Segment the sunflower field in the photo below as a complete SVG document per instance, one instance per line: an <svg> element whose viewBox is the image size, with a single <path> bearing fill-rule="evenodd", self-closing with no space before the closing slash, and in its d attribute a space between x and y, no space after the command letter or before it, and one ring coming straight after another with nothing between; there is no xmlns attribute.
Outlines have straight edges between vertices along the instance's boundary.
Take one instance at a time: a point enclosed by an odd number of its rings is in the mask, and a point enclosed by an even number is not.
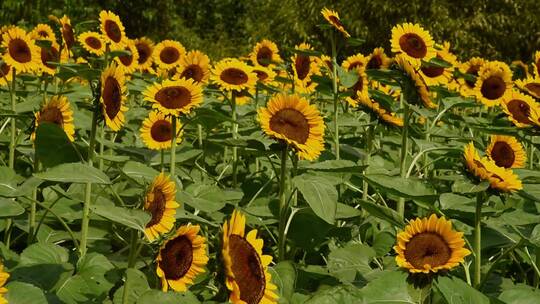
<svg viewBox="0 0 540 304"><path fill-rule="evenodd" d="M479 57L457 58L467 50L458 50L446 41L437 41L420 23L398 23L386 34L391 48L376 47L369 53L347 53L366 42L351 35L337 11L325 7L318 15L319 29L327 34L328 41L299 41L295 46L279 45L266 38L254 44L251 52L212 61L205 50L187 49L180 36L154 41L146 37L128 38L122 21L115 12L104 10L94 20L71 20L69 16L50 16L47 23L1 26L0 33L0 303L264 303L452 303L540 303L540 50L532 55L531 62L490 60ZM328 44L329 54L312 46Z"/></svg>

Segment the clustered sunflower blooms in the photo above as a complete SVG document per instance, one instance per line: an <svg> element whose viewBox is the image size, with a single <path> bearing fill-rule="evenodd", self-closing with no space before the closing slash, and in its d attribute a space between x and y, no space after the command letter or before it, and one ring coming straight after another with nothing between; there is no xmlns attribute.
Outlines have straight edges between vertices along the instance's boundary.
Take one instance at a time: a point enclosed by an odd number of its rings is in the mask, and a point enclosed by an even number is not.
<svg viewBox="0 0 540 304"><path fill-rule="evenodd" d="M70 141L74 141L75 128L74 126L73 113L70 107L70 103L65 96L54 96L45 104L44 104L40 111L35 113L34 131L31 136L31 140L35 140L35 131L40 124L46 122L55 124L62 128Z"/></svg>
<svg viewBox="0 0 540 304"><path fill-rule="evenodd" d="M477 57L472 57L467 61L459 65L458 70L463 76L457 79L460 85L460 94L466 97L475 95L475 90L474 90L476 82L476 78L478 77L479 72L482 67L486 62L483 58Z"/></svg>
<svg viewBox="0 0 540 304"><path fill-rule="evenodd" d="M115 58L118 66L123 72L125 74L130 74L136 71L138 67L138 59L139 55L136 47L133 41L128 39L125 45L123 50L128 52L129 54L119 56Z"/></svg>
<svg viewBox="0 0 540 304"><path fill-rule="evenodd" d="M342 23L338 13L335 11L331 10L327 8L322 8L321 13L326 20L335 28L342 33L345 37L349 38L351 36L347 31Z"/></svg>
<svg viewBox="0 0 540 304"><path fill-rule="evenodd" d="M102 35L96 32L87 31L83 33L78 36L78 40L81 45L85 50L94 55L101 56L105 53L106 49L106 45L102 37Z"/></svg>
<svg viewBox="0 0 540 304"><path fill-rule="evenodd" d="M536 124L532 115L535 111L536 112L540 110L540 106L531 96L521 93L517 91L513 90L502 103L501 106L503 110L508 116L509 120L513 122L516 127L521 128L529 126Z"/></svg>
<svg viewBox="0 0 540 304"><path fill-rule="evenodd" d="M396 263L401 267L406 269L411 273L422 273L427 274L450 270L463 262L465 257L471 253L466 247L462 232L458 232L452 229L452 223L443 217L439 218L434 213L428 218L418 218L410 222L403 231L399 232L397 236L397 243L394 249L397 254L396 258Z"/></svg>
<svg viewBox="0 0 540 304"><path fill-rule="evenodd" d="M23 30L17 27L14 27L7 30L2 36L2 47L6 50L2 58L7 65L13 68L18 72L28 72L37 71L40 67L41 61L40 50L35 44L33 39Z"/></svg>
<svg viewBox="0 0 540 304"><path fill-rule="evenodd" d="M169 70L176 67L180 64L182 56L187 52L184 47L180 42L172 40L164 40L157 44L152 51L153 61L158 67L165 70Z"/></svg>
<svg viewBox="0 0 540 304"><path fill-rule="evenodd" d="M445 85L449 83L453 76L454 68L457 63L457 57L450 52L450 48L449 44L445 43L441 49L436 51L436 56L434 57L444 61L450 65L447 67L431 66L423 64L420 69L419 73L422 77L428 86Z"/></svg>
<svg viewBox="0 0 540 304"><path fill-rule="evenodd" d="M267 67L271 68L277 64L283 61L279 54L279 50L276 44L270 40L264 39L256 44L253 49L249 56L251 61L253 65L258 66Z"/></svg>
<svg viewBox="0 0 540 304"><path fill-rule="evenodd" d="M509 67L505 63L494 61L483 64L475 84L475 94L479 101L488 107L499 105L507 96L511 91L513 85L512 78L512 73Z"/></svg>
<svg viewBox="0 0 540 304"><path fill-rule="evenodd" d="M393 27L391 33L391 44L392 52L402 55L404 59L411 63L412 66L419 67L422 60L427 61L436 56L436 52L434 46L434 42L430 34L419 25L418 24L404 23Z"/></svg>
<svg viewBox="0 0 540 304"><path fill-rule="evenodd" d="M141 138L145 144L148 148L156 150L160 150L167 149L171 147L172 132L172 125L171 120L167 118L164 114L156 111L151 111L148 117L144 120L140 129ZM177 125L176 136L177 138L181 138L181 126Z"/></svg>
<svg viewBox="0 0 540 304"><path fill-rule="evenodd" d="M37 40L42 40L55 41L56 43L56 36L52 28L47 24L38 24L29 34L32 39Z"/></svg>
<svg viewBox="0 0 540 304"><path fill-rule="evenodd" d="M56 71L56 65L50 62L62 62L61 57L60 48L57 43L53 41L49 47L38 47L40 51L40 57L41 63L39 67L39 71L43 73L51 75L55 75Z"/></svg>
<svg viewBox="0 0 540 304"><path fill-rule="evenodd" d="M210 60L208 56L200 51L195 50L193 51L188 51L185 55L181 57L177 76L180 78L191 79L196 82L204 84L208 82L210 75Z"/></svg>
<svg viewBox="0 0 540 304"><path fill-rule="evenodd" d="M150 221L146 225L145 234L149 241L153 241L160 237L161 235L169 232L174 227L176 210L180 205L175 201L176 189L176 185L170 178L163 173L161 173L155 178L147 191L144 204L144 210L150 213L151 217Z"/></svg>
<svg viewBox="0 0 540 304"><path fill-rule="evenodd" d="M126 94L125 76L120 68L119 68L113 63L101 73L101 95L100 99L102 107L102 110L106 125L113 131L119 131L125 122L125 117L124 113L129 109L125 104L127 99Z"/></svg>
<svg viewBox="0 0 540 304"><path fill-rule="evenodd" d="M527 77L526 79L518 79L515 83L516 86L527 93L536 98L540 98L540 78Z"/></svg>
<svg viewBox="0 0 540 304"><path fill-rule="evenodd" d="M188 114L195 107L199 106L202 102L203 98L202 91L202 85L193 81L192 79L183 79L169 80L165 80L160 83L155 83L147 88L143 93L145 100L151 102L153 108L166 115L171 115L178 116L181 114Z"/></svg>
<svg viewBox="0 0 540 304"><path fill-rule="evenodd" d="M369 55L366 66L366 69L385 69L389 67L392 61L386 54L383 48L382 47L378 47L373 50L373 52Z"/></svg>
<svg viewBox="0 0 540 304"><path fill-rule="evenodd" d="M432 101L430 90L424 79L417 71L410 61L408 61L406 57L402 55L398 55L394 58L396 63L410 79L414 86L416 95L421 101L425 107L433 109L438 106Z"/></svg>
<svg viewBox="0 0 540 304"><path fill-rule="evenodd" d="M216 84L224 91L240 91L252 88L255 86L257 79L257 74L254 72L252 67L236 59L223 59L216 64L212 70L211 80Z"/></svg>

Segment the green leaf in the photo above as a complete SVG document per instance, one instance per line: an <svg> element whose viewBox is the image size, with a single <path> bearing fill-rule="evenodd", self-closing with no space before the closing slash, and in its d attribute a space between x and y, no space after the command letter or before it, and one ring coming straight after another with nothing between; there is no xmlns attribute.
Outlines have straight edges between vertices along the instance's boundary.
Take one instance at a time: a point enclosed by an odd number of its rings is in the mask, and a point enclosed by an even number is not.
<svg viewBox="0 0 540 304"><path fill-rule="evenodd" d="M432 185L427 184L425 180L409 177L411 178L404 178L396 176L390 176L382 174L366 174L364 176L369 183L380 191L394 194L402 197L411 198L424 197L437 195L431 186Z"/></svg>
<svg viewBox="0 0 540 304"><path fill-rule="evenodd" d="M29 246L21 253L20 258L20 262L22 265L43 264L60 264L68 262L69 255L67 249L63 247L50 243L41 243L36 243Z"/></svg>
<svg viewBox="0 0 540 304"><path fill-rule="evenodd" d="M280 298L290 300L294 292L295 288L297 273L296 267L292 261L284 261L275 265L271 270L273 270L272 280L274 284L276 284L281 295Z"/></svg>
<svg viewBox="0 0 540 304"><path fill-rule="evenodd" d="M223 208L226 203L224 198L225 192L217 186L213 185L197 184L192 184L183 191L177 192L178 201L186 204L194 208L201 210L205 212L210 213L217 211Z"/></svg>
<svg viewBox="0 0 540 304"><path fill-rule="evenodd" d="M17 216L24 213L25 209L16 201L12 198L8 198L0 197L0 218Z"/></svg>
<svg viewBox="0 0 540 304"><path fill-rule="evenodd" d="M63 129L59 126L53 123L44 122L39 124L36 130L35 147L36 155L40 162L43 164L44 168L49 168L65 163L72 163L81 161L79 154L73 144L69 139Z"/></svg>
<svg viewBox="0 0 540 304"><path fill-rule="evenodd" d="M339 285L326 288L322 288L314 294L312 297L301 303L308 304L343 304L364 303L368 303L364 297L359 289L353 286L347 285Z"/></svg>
<svg viewBox="0 0 540 304"><path fill-rule="evenodd" d="M328 223L333 224L335 220L338 196L337 192L334 186L330 185L324 178L308 174L303 174L293 178L292 182L298 189L315 214Z"/></svg>
<svg viewBox="0 0 540 304"><path fill-rule="evenodd" d="M347 88L350 88L354 86L358 80L359 76L357 71L356 70L348 71L344 69L340 66L339 65L335 68L337 68L337 73L339 78L340 84Z"/></svg>
<svg viewBox="0 0 540 304"><path fill-rule="evenodd" d="M188 291L184 292L164 292L157 290L151 290L146 292L138 299L137 304L157 303L164 304L176 304L180 303L185 304L196 304L200 303L196 296Z"/></svg>
<svg viewBox="0 0 540 304"><path fill-rule="evenodd" d="M349 160L324 160L326 161L316 162L315 163L309 162L305 167L301 167L301 169L307 169L317 171L340 172L344 172L355 173L360 172L366 167L358 165L354 162Z"/></svg>
<svg viewBox="0 0 540 304"><path fill-rule="evenodd" d="M10 168L6 167L0 167L0 195L5 196L13 196L16 194L17 190L17 181L18 177L14 170Z"/></svg>
<svg viewBox="0 0 540 304"><path fill-rule="evenodd" d="M524 285L518 285L510 289L506 289L500 294L499 299L505 303L510 304L527 304L540 303L540 290L530 286Z"/></svg>
<svg viewBox="0 0 540 304"><path fill-rule="evenodd" d="M114 222L125 226L131 228L144 232L144 230L151 217L147 212L138 209L134 209L114 206L113 204L97 203L90 206L92 212L102 217Z"/></svg>
<svg viewBox="0 0 540 304"><path fill-rule="evenodd" d="M480 304L489 304L490 302L488 298L484 295L460 279L456 277L440 277L435 281L435 285L447 303L460 304L467 304L471 303Z"/></svg>
<svg viewBox="0 0 540 304"><path fill-rule="evenodd" d="M400 228L404 228L404 224L403 220L399 214L395 211L387 207L379 205L373 203L368 201L360 200L359 202L362 207L369 213L374 216L389 223Z"/></svg>
<svg viewBox="0 0 540 304"><path fill-rule="evenodd" d="M137 179L142 179L146 181L152 181L159 173L158 171L144 164L138 162L132 161L127 161L122 169L122 170L126 175L132 178Z"/></svg>
<svg viewBox="0 0 540 304"><path fill-rule="evenodd" d="M327 266L330 273L344 283L353 283L358 273L364 274L372 270L369 264L376 254L372 248L363 244L349 244L344 247L335 249L331 251L328 257L328 262Z"/></svg>
<svg viewBox="0 0 540 304"><path fill-rule="evenodd" d="M35 173L34 176L46 180L67 183L87 183L106 184L110 184L111 182L107 175L106 175L101 171L93 167L80 163L71 163L67 164L62 164L52 168L44 172L40 173Z"/></svg>
<svg viewBox="0 0 540 304"><path fill-rule="evenodd" d="M485 181L483 181L478 184L473 183L468 179L462 179L454 182L452 186L452 192L465 194L468 193L476 193L486 191L486 190L489 186L489 182Z"/></svg>
<svg viewBox="0 0 540 304"><path fill-rule="evenodd" d="M341 203L337 203L336 215L336 219L343 219L357 217L361 215L361 211L348 205Z"/></svg>
<svg viewBox="0 0 540 304"><path fill-rule="evenodd" d="M411 295L409 287L407 283L407 274L400 271L385 271L376 279L367 284L365 287L361 289L362 294L366 300L364 303L422 303Z"/></svg>
<svg viewBox="0 0 540 304"><path fill-rule="evenodd" d="M382 231L384 232L377 233L374 237L373 244L373 248L375 251L378 257L380 257L386 255L392 248L395 243L396 239L394 235L388 232Z"/></svg>
<svg viewBox="0 0 540 304"><path fill-rule="evenodd" d="M347 39L347 44L354 47L362 46L366 41L365 39L361 38L352 38L352 37Z"/></svg>
<svg viewBox="0 0 540 304"><path fill-rule="evenodd" d="M8 303L17 304L47 304L48 302L42 290L34 285L22 282L12 281L5 286L9 290L5 296Z"/></svg>
<svg viewBox="0 0 540 304"><path fill-rule="evenodd" d="M125 275L127 277L125 285L122 286L114 293L113 300L113 304L122 304L123 296L123 292L126 284L129 284L128 295L128 303L134 303L146 292L150 289L149 285L146 278L145 274L138 270L133 268L128 268Z"/></svg>

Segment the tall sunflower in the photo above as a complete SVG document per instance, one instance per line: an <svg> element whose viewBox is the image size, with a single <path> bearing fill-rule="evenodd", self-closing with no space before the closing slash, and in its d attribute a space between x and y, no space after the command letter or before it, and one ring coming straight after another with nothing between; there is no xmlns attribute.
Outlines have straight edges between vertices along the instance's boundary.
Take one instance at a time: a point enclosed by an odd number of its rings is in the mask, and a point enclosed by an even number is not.
<svg viewBox="0 0 540 304"><path fill-rule="evenodd" d="M395 59L396 64L406 73L411 80L415 88L417 97L418 97L425 107L434 109L438 106L433 102L431 98L431 94L428 87L423 78L415 69L413 65L407 60L405 56L401 55L397 55Z"/></svg>
<svg viewBox="0 0 540 304"><path fill-rule="evenodd" d="M181 61L181 57L187 52L184 47L180 42L172 40L164 40L156 45L153 51L153 62L157 64L160 68L165 69L170 69L175 67L179 65Z"/></svg>
<svg viewBox="0 0 540 304"><path fill-rule="evenodd" d="M335 28L343 34L346 38L350 38L350 35L345 28L337 12L329 9L325 7L321 11L321 13L326 20Z"/></svg>
<svg viewBox="0 0 540 304"><path fill-rule="evenodd" d="M178 116L181 114L188 114L195 107L199 106L202 102L203 98L202 89L202 85L193 81L192 79L179 79L175 80L165 80L160 83L155 83L147 88L143 93L144 99L152 103L152 107L166 115L173 115Z"/></svg>
<svg viewBox="0 0 540 304"><path fill-rule="evenodd" d="M515 83L518 88L537 98L540 98L540 78L535 78L529 77L523 80L521 79L516 80Z"/></svg>
<svg viewBox="0 0 540 304"><path fill-rule="evenodd" d="M34 131L31 135L31 139L35 141L35 131L39 125L39 124L44 122L53 123L57 125L63 129L70 141L74 140L75 129L73 121L73 112L71 109L69 102L65 96L53 96L47 103L43 105L40 111L35 113L34 127Z"/></svg>
<svg viewBox="0 0 540 304"><path fill-rule="evenodd" d="M61 56L58 43L53 41L50 47L38 47L40 50L40 57L41 61L40 70L44 73L51 75L54 75L56 72L56 65L49 62L54 62L56 63L61 62Z"/></svg>
<svg viewBox="0 0 540 304"><path fill-rule="evenodd" d="M140 129L141 138L147 147L151 149L158 150L167 149L171 147L172 131L172 125L171 120L167 118L163 113L155 111L150 112L148 117L144 120ZM181 138L181 126L177 126L177 138Z"/></svg>
<svg viewBox="0 0 540 304"><path fill-rule="evenodd" d="M102 56L106 51L106 47L105 43L101 34L94 32L87 31L83 33L78 36L78 40L82 47L87 51L98 56Z"/></svg>
<svg viewBox="0 0 540 304"><path fill-rule="evenodd" d="M510 136L496 135L492 135L490 139L490 143L486 151L487 156L494 161L497 166L507 168L521 168L525 165L527 157L522 145L515 137Z"/></svg>
<svg viewBox="0 0 540 304"><path fill-rule="evenodd" d="M115 58L119 68L123 71L124 74L130 74L136 71L138 67L138 59L139 55L134 43L132 40L126 39L125 45L122 50L127 51L131 54L129 55L122 55Z"/></svg>
<svg viewBox="0 0 540 304"><path fill-rule="evenodd" d="M465 248L465 243L462 232L458 232L452 229L452 223L443 217L439 218L434 213L428 218L418 218L412 221L406 226L404 230L399 232L397 236L397 243L394 249L397 254L396 259L396 263L401 267L406 269L411 273L436 273L439 271L449 270L459 265L471 252Z"/></svg>
<svg viewBox="0 0 540 304"><path fill-rule="evenodd" d="M248 66L247 64L236 59L227 58L220 61L216 64L212 70L211 80L219 86L222 90L227 91L235 90L236 91L253 88L255 85L257 80L257 76L252 67Z"/></svg>
<svg viewBox="0 0 540 304"><path fill-rule="evenodd" d="M375 114L384 122L394 126L400 127L404 127L404 122L402 118L397 116L396 114L387 109L383 107L376 101L368 97L369 98L360 98L356 99L354 106L359 104L371 112ZM347 100L350 102L349 97Z"/></svg>
<svg viewBox="0 0 540 304"><path fill-rule="evenodd" d="M101 77L101 95L100 99L102 106L102 110L105 122L109 128L114 131L119 131L125 122L125 118L124 114L128 109L125 103L127 98L126 95L127 91L125 83L125 77L121 70L113 63L102 72Z"/></svg>
<svg viewBox="0 0 540 304"><path fill-rule="evenodd" d="M512 73L508 65L502 62L493 61L484 64L479 72L479 76L476 81L475 86L475 93L478 100L488 107L499 105L504 98L510 93L513 85L512 78Z"/></svg>
<svg viewBox="0 0 540 304"><path fill-rule="evenodd" d="M56 43L56 36L52 28L47 24L39 24L34 27L34 28L29 34L32 39L37 40L44 40L55 41Z"/></svg>
<svg viewBox="0 0 540 304"><path fill-rule="evenodd" d="M403 58L408 61L414 66L416 67L420 66L422 60L427 61L435 56L436 54L434 46L434 42L429 32L425 30L418 24L404 23L393 27L392 30L391 44L392 52L402 54Z"/></svg>
<svg viewBox="0 0 540 304"><path fill-rule="evenodd" d="M299 157L303 159L312 160L316 159L324 149L324 133L325 125L322 117L316 106L312 105L304 98L297 95L290 95L278 94L271 98L266 107L258 109L258 118L264 132L269 136L285 142L295 148Z"/></svg>
<svg viewBox="0 0 540 304"><path fill-rule="evenodd" d="M18 72L29 72L38 70L40 66L40 51L33 41L25 31L17 27L13 27L6 31L2 36L2 47L6 49L2 59L4 62L13 68Z"/></svg>
<svg viewBox="0 0 540 304"><path fill-rule="evenodd" d="M222 255L225 266L226 276L226 286L231 292L228 300L234 304L268 304L277 303L278 296L275 292L277 288L271 281L271 275L268 271L268 265L273 261L271 256L262 254L263 240L257 238L257 230L252 230L245 235L245 216L235 209L230 220L224 223L223 228Z"/></svg>
<svg viewBox="0 0 540 304"><path fill-rule="evenodd" d="M190 51L180 58L180 65L178 69L177 74L180 78L192 79L196 82L201 83L207 83L209 79L210 75L210 60L208 56L200 51L194 50L195 51Z"/></svg>
<svg viewBox="0 0 540 304"><path fill-rule="evenodd" d="M263 40L257 43L250 54L249 57L253 65L259 65L265 67L273 67L277 63L281 63L282 59L279 54L279 49L275 43L267 39L263 39Z"/></svg>
<svg viewBox="0 0 540 304"><path fill-rule="evenodd" d="M449 44L445 44L445 46L441 49L436 51L436 55L435 57L444 61L450 65L449 67L438 67L434 66L422 65L419 71L419 73L425 81L428 86L445 85L449 83L452 78L454 69L457 63L457 57L450 52L450 48Z"/></svg>
<svg viewBox="0 0 540 304"><path fill-rule="evenodd" d="M169 287L174 290L179 292L183 292L187 290L187 286L192 284L196 276L205 272L205 267L209 259L206 252L206 239L199 235L200 227L196 225L189 224L180 226L175 234L164 242L160 249L156 261L157 267L156 272L161 281L162 287L162 291L167 292Z"/></svg>
<svg viewBox="0 0 540 304"><path fill-rule="evenodd" d="M72 27L70 19L67 15L63 15L63 17L59 19L58 20L60 24L61 28L61 33L63 44L63 48L69 49L70 51L74 44L75 44L75 40L74 31Z"/></svg>
<svg viewBox="0 0 540 304"><path fill-rule="evenodd" d="M8 302L4 297L5 295L8 291L6 287L5 286L7 281L10 276L10 274L9 273L5 271L4 266L1 262L0 264L0 304L7 304Z"/></svg>
<svg viewBox="0 0 540 304"><path fill-rule="evenodd" d="M146 225L145 234L149 241L153 241L161 235L170 231L174 227L176 210L180 205L175 201L176 187L175 183L167 176L163 172L156 176L146 193L144 205L144 210L150 213L151 217L150 221Z"/></svg>
<svg viewBox="0 0 540 304"><path fill-rule="evenodd" d="M475 96L475 90L474 90L476 82L479 72L482 67L486 62L483 58L477 57L472 57L467 61L461 64L458 69L461 74L464 74L464 77L457 78L460 85L460 94L466 97L471 96Z"/></svg>
<svg viewBox="0 0 540 304"><path fill-rule="evenodd" d="M99 15L100 23L100 29L104 39L110 45L110 49L113 50L122 49L125 43L127 38L125 33L125 29L119 17L115 14L113 12L102 10Z"/></svg>
<svg viewBox="0 0 540 304"><path fill-rule="evenodd" d="M366 69L385 69L389 67L391 63L392 60L386 55L384 49L381 47L379 47L374 49L372 53L368 56L368 61L366 65Z"/></svg>
<svg viewBox="0 0 540 304"><path fill-rule="evenodd" d="M534 123L531 118L531 113L536 109L540 109L540 105L530 96L517 91L518 90L512 90L512 92L505 98L501 104L503 111L507 114L509 119L519 128L530 126Z"/></svg>
<svg viewBox="0 0 540 304"><path fill-rule="evenodd" d="M153 55L154 45L153 41L146 37L142 37L133 41L139 55L138 60L138 66L139 70L144 71L148 69L152 66L153 60Z"/></svg>
<svg viewBox="0 0 540 304"><path fill-rule="evenodd" d="M481 159L472 141L469 144L465 146L464 151L464 156L466 165L469 171L470 172L477 177L483 180L487 179L489 175L488 171L486 169L485 163L486 163L485 159Z"/></svg>

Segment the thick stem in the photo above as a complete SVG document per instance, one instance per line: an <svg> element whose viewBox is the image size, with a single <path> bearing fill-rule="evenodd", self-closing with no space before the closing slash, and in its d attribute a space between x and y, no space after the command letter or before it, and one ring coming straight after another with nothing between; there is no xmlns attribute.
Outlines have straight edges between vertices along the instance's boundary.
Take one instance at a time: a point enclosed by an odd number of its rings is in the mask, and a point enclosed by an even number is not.
<svg viewBox="0 0 540 304"><path fill-rule="evenodd" d="M372 114L370 117L370 123L366 131L366 157L364 162L365 168L363 173L366 174L367 170L367 165L368 167L370 161L373 148L374 131L375 127L374 125L375 121L375 120ZM363 200L367 200L368 196L368 192L369 186L367 181L364 177L363 184L363 189L362 198Z"/></svg>
<svg viewBox="0 0 540 304"><path fill-rule="evenodd" d="M36 186L32 191L32 195L33 201L31 201L30 206L29 222L28 235L27 243L29 244L33 241L33 237L35 232L36 224L36 214L37 208L36 204L37 198L38 189ZM34 154L34 173L38 173L39 171L39 162L36 156L35 151Z"/></svg>
<svg viewBox="0 0 540 304"><path fill-rule="evenodd" d="M177 135L177 128L176 130L177 124L177 120L176 116L172 115L171 117L172 133L171 141L170 158L170 175L173 180L176 180L175 173L175 169L176 165L175 163L176 155Z"/></svg>
<svg viewBox="0 0 540 304"><path fill-rule="evenodd" d="M528 159L529 165L529 169L534 169L534 158L535 148L533 144L533 140L534 138L532 135L530 138L529 151L529 155Z"/></svg>
<svg viewBox="0 0 540 304"><path fill-rule="evenodd" d="M237 139L238 137L238 125L237 121L236 102L235 95L233 91L231 94L232 121L233 119L232 126L232 135L233 139ZM233 187L237 187L237 177L238 155L238 147L234 146L232 147L233 155L233 164L232 162L233 170Z"/></svg>
<svg viewBox="0 0 540 304"><path fill-rule="evenodd" d="M408 128L410 116L409 113L409 107L407 103L403 99L403 94L401 94L401 102L403 110L404 120L404 125L402 129L402 140L400 154L400 176L405 179L407 172L407 165L406 158L407 160L408 142ZM404 219L405 205L405 198L400 196L397 206L396 210L399 215Z"/></svg>
<svg viewBox="0 0 540 304"><path fill-rule="evenodd" d="M138 242L139 240L137 231L132 230L130 233L131 238L130 243L130 247L128 259L128 263L127 268L133 268L135 265L136 258L137 254ZM126 276L122 297L122 302L123 304L127 304L129 301L129 277L126 272Z"/></svg>
<svg viewBox="0 0 540 304"><path fill-rule="evenodd" d="M15 115L16 109L16 71L14 67L13 70L12 79L10 93L11 109L12 113L11 122L11 133L9 149L9 168L14 169L15 160L16 138L16 119Z"/></svg>
<svg viewBox="0 0 540 304"><path fill-rule="evenodd" d="M103 156L104 154L104 149L105 143L104 145L105 137L105 129L103 124L101 125L100 126L100 131L99 129L100 135L99 156L99 160L98 167L100 170L103 170L104 164Z"/></svg>
<svg viewBox="0 0 540 304"><path fill-rule="evenodd" d="M203 133L202 126L201 124L197 124L198 140L199 149L202 149L203 145Z"/></svg>
<svg viewBox="0 0 540 304"><path fill-rule="evenodd" d="M160 171L163 172L165 171L165 153L163 149L160 152Z"/></svg>
<svg viewBox="0 0 540 304"><path fill-rule="evenodd" d="M335 155L336 159L340 159L339 135L338 111L338 97L337 74L337 62L336 58L337 56L336 45L334 37L334 34L332 34L331 44L332 46L332 56L333 84L333 103L334 101L333 107L334 115L333 119L334 135Z"/></svg>
<svg viewBox="0 0 540 304"><path fill-rule="evenodd" d="M481 281L481 230L482 206L485 200L484 193L481 192L477 194L475 217L474 234L474 245L473 247L475 259L474 266L473 281L474 287L479 288Z"/></svg>
<svg viewBox="0 0 540 304"><path fill-rule="evenodd" d="M280 181L279 193L279 216L280 214L279 223L279 236L278 240L279 252L279 260L285 260L286 243L285 234L285 229L287 217L287 201L286 197L287 177L287 161L288 147L289 146L285 145L281 152L281 167L279 183Z"/></svg>

